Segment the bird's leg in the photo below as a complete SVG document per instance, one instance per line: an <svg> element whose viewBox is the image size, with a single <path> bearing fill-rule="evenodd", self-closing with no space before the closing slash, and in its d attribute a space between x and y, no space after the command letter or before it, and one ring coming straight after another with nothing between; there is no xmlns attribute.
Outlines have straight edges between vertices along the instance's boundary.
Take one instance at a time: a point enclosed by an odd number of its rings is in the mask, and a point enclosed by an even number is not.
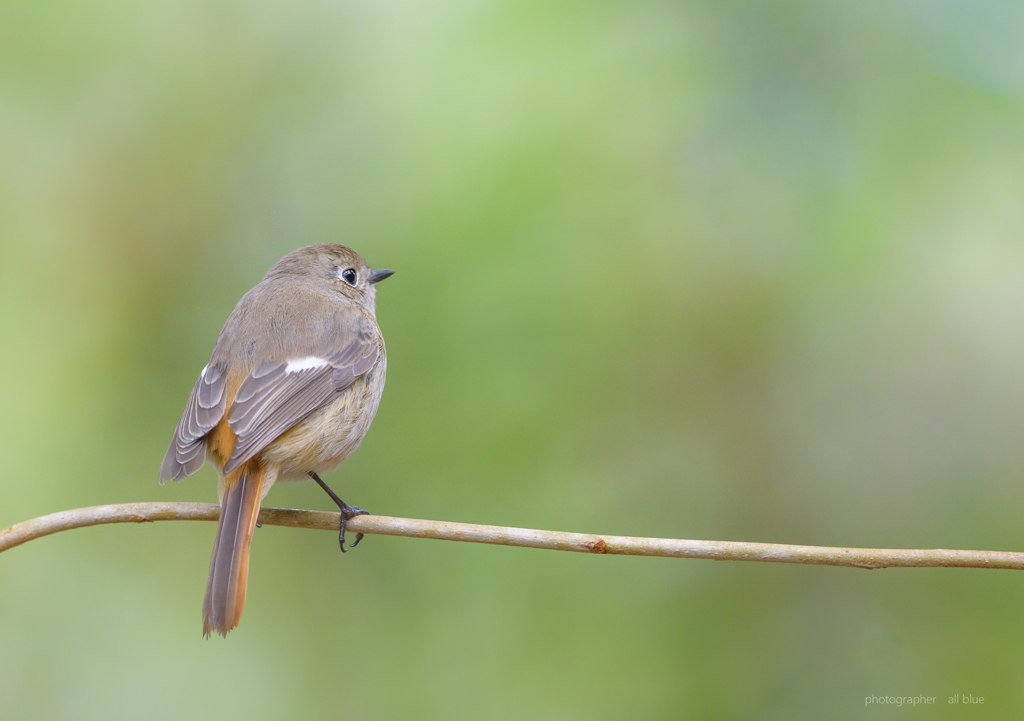
<svg viewBox="0 0 1024 721"><path fill-rule="evenodd" d="M325 483L315 472L309 470L308 475L320 485L322 489L326 492L339 507L341 514L341 518L339 538L340 547L342 552L346 552L345 545L345 533L348 521L352 518L358 515L369 515L369 512L358 507L350 506L340 499ZM364 533L357 533L356 539L349 547L354 548L363 538Z"/></svg>

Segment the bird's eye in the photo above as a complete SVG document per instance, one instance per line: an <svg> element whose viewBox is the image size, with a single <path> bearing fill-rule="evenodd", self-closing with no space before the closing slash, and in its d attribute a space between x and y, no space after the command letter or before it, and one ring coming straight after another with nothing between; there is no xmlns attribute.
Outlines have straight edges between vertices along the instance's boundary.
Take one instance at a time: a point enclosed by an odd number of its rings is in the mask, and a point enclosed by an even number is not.
<svg viewBox="0 0 1024 721"><path fill-rule="evenodd" d="M351 286L355 286L357 281L357 274L355 270L351 268L347 268L341 273L341 277Z"/></svg>

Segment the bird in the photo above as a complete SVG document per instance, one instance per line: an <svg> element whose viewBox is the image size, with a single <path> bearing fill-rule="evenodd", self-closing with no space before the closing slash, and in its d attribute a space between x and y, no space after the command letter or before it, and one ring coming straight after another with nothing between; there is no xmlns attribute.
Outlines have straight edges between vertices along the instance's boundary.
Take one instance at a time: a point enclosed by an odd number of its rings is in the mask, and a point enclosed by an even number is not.
<svg viewBox="0 0 1024 721"><path fill-rule="evenodd" d="M276 482L314 479L341 509L339 543L344 553L347 521L368 511L344 503L319 476L336 468L359 447L378 409L386 378L386 349L375 311L376 284L394 274L392 270L372 270L357 252L339 243L304 246L287 254L270 269L262 280L242 297L222 328L208 362L197 378L160 469L160 480L182 481L209 461L217 470L220 511L203 607L203 636L216 632L224 637L240 622L245 602L249 564L249 549L261 502ZM358 533L352 547L363 537Z"/></svg>

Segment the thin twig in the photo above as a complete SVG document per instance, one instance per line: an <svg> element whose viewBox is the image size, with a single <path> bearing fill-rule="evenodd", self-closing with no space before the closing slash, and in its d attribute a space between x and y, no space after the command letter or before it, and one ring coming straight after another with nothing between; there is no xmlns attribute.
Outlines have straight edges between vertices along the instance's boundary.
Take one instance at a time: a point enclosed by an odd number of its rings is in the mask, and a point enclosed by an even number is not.
<svg viewBox="0 0 1024 721"><path fill-rule="evenodd" d="M348 522L348 529L353 532L459 541L602 554L629 555L861 567L868 569L890 567L952 567L1024 569L1024 553L962 550L870 549L609 536L388 517L368 515L355 517ZM70 529L101 524L171 520L218 520L220 509L216 504L188 503L135 503L84 508L52 514L14 525L0 532L0 552L37 538ZM340 520L339 513L263 507L259 515L259 524L337 531Z"/></svg>

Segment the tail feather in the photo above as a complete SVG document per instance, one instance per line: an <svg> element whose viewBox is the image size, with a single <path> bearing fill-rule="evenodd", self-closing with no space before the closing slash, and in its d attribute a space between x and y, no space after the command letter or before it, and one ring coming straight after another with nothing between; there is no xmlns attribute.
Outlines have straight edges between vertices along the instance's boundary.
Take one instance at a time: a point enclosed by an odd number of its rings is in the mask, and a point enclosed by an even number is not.
<svg viewBox="0 0 1024 721"><path fill-rule="evenodd" d="M265 467L253 459L225 478L225 489L221 502L221 511L211 563L203 610L203 633L207 638L213 630L224 636L239 623L244 606L248 574L250 542L259 510L266 473Z"/></svg>

